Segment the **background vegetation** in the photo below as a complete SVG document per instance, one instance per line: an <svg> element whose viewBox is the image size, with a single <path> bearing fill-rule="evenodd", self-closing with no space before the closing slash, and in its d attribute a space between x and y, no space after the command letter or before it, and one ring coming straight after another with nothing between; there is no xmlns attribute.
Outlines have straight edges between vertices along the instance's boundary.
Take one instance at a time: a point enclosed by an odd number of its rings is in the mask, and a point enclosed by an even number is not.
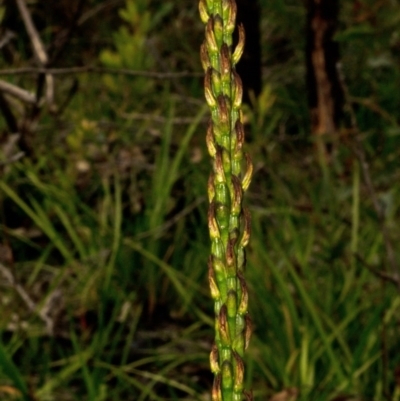
<svg viewBox="0 0 400 401"><path fill-rule="evenodd" d="M29 1L29 9L54 68L92 66L86 69L55 72L54 101L28 104L4 94L18 127L19 137L10 128L10 121L1 117L0 236L0 399L5 400L208 400L212 379L207 360L213 337L213 311L206 277L209 242L206 224L206 183L210 167L204 141L207 118L198 53L203 34L196 3L152 0L88 0L47 2ZM253 388L255 399L277 401L312 400L400 400L400 250L400 135L399 120L400 98L400 3L396 0L343 0L337 39L340 43L342 68L357 129L341 129L333 162L322 167L316 156L310 131L304 57L306 8L301 2L289 0L261 1L263 89L259 99L246 109L248 148L256 168L247 199L253 218L253 232L248 254L247 273L254 333L247 357L247 388ZM14 36L2 49L1 78L34 94L40 87L38 73L17 73L16 69L38 66L29 38L14 1L5 1L0 7L3 35L10 30Z"/></svg>

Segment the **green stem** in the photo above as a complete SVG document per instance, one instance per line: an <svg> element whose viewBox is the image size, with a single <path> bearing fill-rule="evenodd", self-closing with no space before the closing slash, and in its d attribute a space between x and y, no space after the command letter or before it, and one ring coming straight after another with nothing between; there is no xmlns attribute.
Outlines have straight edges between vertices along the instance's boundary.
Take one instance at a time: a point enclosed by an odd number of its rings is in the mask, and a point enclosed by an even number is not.
<svg viewBox="0 0 400 401"><path fill-rule="evenodd" d="M232 34L235 28L237 8L234 0L200 0L199 9L201 18L205 25L205 41L201 47L201 59L205 74L205 97L211 112L211 118L207 133L206 140L209 153L213 161L213 168L208 183L209 207L208 220L211 243L211 254L209 260L209 279L212 297L215 303L215 343L211 352L211 368L215 376L212 394L213 401L241 401L244 395L247 400L252 400L252 395L243 389L244 369L243 357L251 334L251 322L247 311L248 293L244 277L245 259L245 248L250 238L250 214L242 207L243 195L250 183L252 172L252 164L249 156L243 153L244 135L241 106L243 89L241 80L234 68L243 53L244 43L244 28L239 26L239 42L232 52ZM242 169L244 158L247 166L242 174Z"/></svg>

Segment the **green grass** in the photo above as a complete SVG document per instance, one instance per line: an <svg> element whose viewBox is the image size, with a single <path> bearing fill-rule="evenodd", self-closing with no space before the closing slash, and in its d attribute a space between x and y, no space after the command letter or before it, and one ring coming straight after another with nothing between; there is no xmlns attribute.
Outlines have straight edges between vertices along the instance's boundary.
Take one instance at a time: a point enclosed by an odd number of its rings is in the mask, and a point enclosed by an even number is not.
<svg viewBox="0 0 400 401"><path fill-rule="evenodd" d="M118 77L118 91L111 91L104 80L87 75L80 79L81 87L63 115L56 120L46 114L40 118L34 139L36 159L25 158L2 168L0 179L0 244L12 248L13 262L0 258L0 262L17 281L12 286L0 270L0 399L29 401L210 400L209 352L213 338L213 307L207 280L208 239L206 193L209 165L205 143L206 119L200 79L153 81L145 100L137 97L130 89L137 84L134 78ZM357 161L351 151L351 138L343 137L334 163L323 170L314 156L312 140L307 136L307 109L301 64L302 44L293 21L302 15L299 5L290 7L287 19L280 21L286 2L280 1L272 17L264 16L268 40L286 30L292 41L290 59L283 63L268 44L268 82L254 113L247 109L249 146L256 172L246 200L252 214L252 237L247 254L248 264L249 307L255 331L246 358L246 388L253 389L256 400L266 400L284 389L297 388L299 400L328 401L346 394L362 401L400 400L400 390L395 378L400 363L399 343L400 295L397 288L371 271L391 273L381 226ZM365 61L374 51L365 46L360 54L354 51L355 42L342 42L345 71L353 65L363 68L360 81L352 80L349 87L354 96L370 98L370 87L379 89L391 119L383 119L372 110L380 99L370 99L370 107L359 103L356 111L373 183L380 203L384 206L384 218L394 249L396 264L400 261L398 245L400 238L399 130L396 124L398 95L395 79L388 85L374 76L376 71L388 79L399 72L371 69ZM168 67L200 69L198 50L202 28L195 5L184 10L173 10L153 34L167 50L174 43L175 53L164 54ZM384 39L375 36L375 49ZM341 22L349 24L348 15Z"/></svg>

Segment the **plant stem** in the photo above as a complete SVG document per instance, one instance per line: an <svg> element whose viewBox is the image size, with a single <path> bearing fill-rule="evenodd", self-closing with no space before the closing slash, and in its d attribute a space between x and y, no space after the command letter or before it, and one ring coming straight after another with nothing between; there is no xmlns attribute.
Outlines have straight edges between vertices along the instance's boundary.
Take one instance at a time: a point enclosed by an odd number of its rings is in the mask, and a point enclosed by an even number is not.
<svg viewBox="0 0 400 401"><path fill-rule="evenodd" d="M243 194L249 186L253 169L250 157L243 152L244 132L241 107L243 90L241 79L234 69L243 52L244 44L244 30L242 26L238 26L239 42L232 52L232 36L235 26L237 8L234 0L200 0L199 9L201 18L205 25L205 40L201 48L201 59L205 75L205 97L212 114L206 136L207 147L213 162L213 167L208 184L209 209L208 222L211 241L211 254L209 260L209 280L212 297L215 303L215 342L210 355L211 369L214 374L212 401L231 401L252 400L252 394L243 390L244 370L243 356L251 335L251 321L248 314L248 291L244 277L245 259L245 248L250 238L250 214L242 207ZM242 167L244 158L246 166Z"/></svg>

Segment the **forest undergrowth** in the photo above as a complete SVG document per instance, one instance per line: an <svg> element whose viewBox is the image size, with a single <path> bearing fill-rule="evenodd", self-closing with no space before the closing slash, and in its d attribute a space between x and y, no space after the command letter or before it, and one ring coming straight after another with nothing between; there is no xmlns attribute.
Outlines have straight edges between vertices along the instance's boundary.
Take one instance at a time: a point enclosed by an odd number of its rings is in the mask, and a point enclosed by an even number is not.
<svg viewBox="0 0 400 401"><path fill-rule="evenodd" d="M60 59L56 67L69 67L79 60L86 65L97 65L103 71L57 76L58 103L71 94L67 106L58 114L42 105L29 140L32 153L11 162L7 161L18 149L7 135L7 123L0 120L2 140L0 192L0 399L29 401L210 400L212 377L209 368L209 353L213 340L214 311L207 280L208 233L206 188L210 168L205 140L208 117L203 94L199 51L203 30L195 4L182 8L169 1L128 1L119 3L95 22L90 22L88 43L81 36L70 43L71 65ZM305 16L304 7L284 0L262 6L263 91L245 110L247 151L253 156L254 178L245 199L252 216L252 234L247 253L246 277L249 289L249 308L255 330L246 357L245 387L253 390L255 400L286 401L400 401L400 251L400 146L399 109L400 68L387 44L395 40L394 15L400 16L400 4L392 2L392 13L379 7L376 21L352 19L345 4L338 38L341 45L343 72L349 92L348 107L357 126L339 131L330 161L320 163L309 129L303 51L302 26L293 22ZM14 41L12 65L5 59L0 61L1 69L32 66L29 40L21 33ZM20 74L3 77L11 82L34 90L35 76ZM171 71L179 75L132 76L112 70ZM34 17L42 15L35 1L30 5ZM61 24L55 15L49 26ZM22 107L12 103L19 114ZM91 1L90 8L102 3Z"/></svg>

